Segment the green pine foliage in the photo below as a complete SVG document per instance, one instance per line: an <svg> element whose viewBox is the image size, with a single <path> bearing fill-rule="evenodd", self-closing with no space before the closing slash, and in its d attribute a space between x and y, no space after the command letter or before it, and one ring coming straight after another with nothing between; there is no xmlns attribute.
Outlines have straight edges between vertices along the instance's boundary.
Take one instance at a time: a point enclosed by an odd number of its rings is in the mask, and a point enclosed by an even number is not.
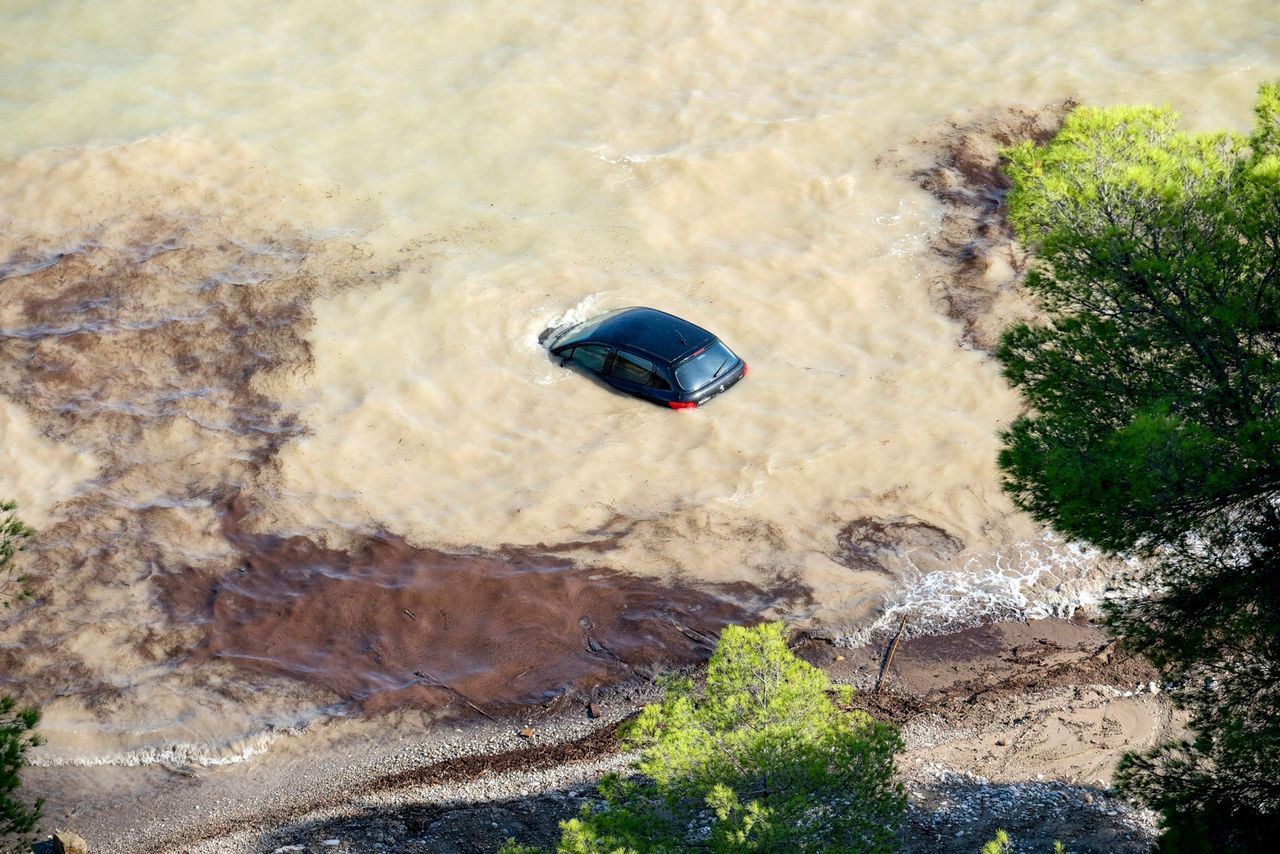
<svg viewBox="0 0 1280 854"><path fill-rule="evenodd" d="M985 844L982 849L982 854L1011 854L1012 850L1011 840L1007 832L1002 829L997 831L996 837Z"/></svg>
<svg viewBox="0 0 1280 854"><path fill-rule="evenodd" d="M39 719L39 712L33 708L18 708L15 699L0 695L0 851L28 851L41 813L41 800L30 806L17 795L20 784L20 770L24 763L26 750L41 743L34 731ZM0 600L7 608L14 601L29 597L31 593L25 576L15 575L14 557L24 548L25 542L34 532L18 518L15 501L0 501Z"/></svg>
<svg viewBox="0 0 1280 854"><path fill-rule="evenodd" d="M643 750L634 777L608 777L600 786L606 805L563 824L559 854L661 854L694 850L714 852L886 852L896 850L906 793L894 777L894 756L902 745L895 729L857 711L846 710L852 689L833 689L825 673L796 658L788 648L782 623L727 628L709 664L705 692L700 697L688 680L669 681L664 702L647 707L624 734L624 744ZM512 844L504 853L533 852Z"/></svg>
<svg viewBox="0 0 1280 854"><path fill-rule="evenodd" d="M16 512L16 503L10 500L2 500L0 504L0 604L7 608L12 602L31 597L32 593L27 576L15 574L14 558L17 553L23 550L25 541L35 532L21 521Z"/></svg>
<svg viewBox="0 0 1280 854"><path fill-rule="evenodd" d="M982 849L981 854L1013 854L1014 850L1012 840L1008 833L1004 829L999 829L994 838L986 843ZM1061 841L1055 841L1053 847L1053 854L1070 854Z"/></svg>
<svg viewBox="0 0 1280 854"><path fill-rule="evenodd" d="M1251 508L1237 508L1231 516L1179 546L1166 549L1148 567L1144 580L1163 593L1114 603L1108 621L1132 649L1145 653L1178 688L1171 695L1189 714L1190 737L1124 757L1117 773L1117 784L1125 793L1162 813L1165 831L1160 850L1170 852L1271 851L1273 830L1280 825L1280 510L1274 502Z"/></svg>
<svg viewBox="0 0 1280 854"><path fill-rule="evenodd" d="M1144 593L1115 599L1108 607L1108 624L1128 648L1148 655L1174 689L1172 695L1190 714L1191 738L1124 758L1116 778L1124 794L1163 813L1162 852L1271 850L1265 829L1280 826L1280 388L1280 84L1261 87L1252 135L1181 133L1172 110L1148 108L1081 109L1071 114L1057 138L1042 146L1026 144L1008 151L1009 219L1037 256L1027 285L1045 309L1045 321L1008 330L997 353L1007 376L1026 398L1029 410L1006 431L1000 462L1016 504L1063 532L1115 552L1138 552L1147 558L1130 582Z"/></svg>
<svg viewBox="0 0 1280 854"><path fill-rule="evenodd" d="M1008 151L1009 218L1038 258L1026 284L1047 311L1047 322L1008 330L997 353L1007 377L1022 392L1031 410L1006 431L1000 461L1016 504L1065 533L1113 550L1159 546L1231 505L1280 492L1280 183L1275 107L1277 87L1264 87L1257 132L1250 138L1228 133L1192 134L1178 131L1172 110L1148 108L1077 109L1048 145L1025 144Z"/></svg>
<svg viewBox="0 0 1280 854"><path fill-rule="evenodd" d="M42 801L38 799L30 806L16 794L20 784L19 775L27 749L40 744L40 737L33 732L39 720L39 712L32 708L18 708L13 697L0 697L0 851L28 852L41 815Z"/></svg>

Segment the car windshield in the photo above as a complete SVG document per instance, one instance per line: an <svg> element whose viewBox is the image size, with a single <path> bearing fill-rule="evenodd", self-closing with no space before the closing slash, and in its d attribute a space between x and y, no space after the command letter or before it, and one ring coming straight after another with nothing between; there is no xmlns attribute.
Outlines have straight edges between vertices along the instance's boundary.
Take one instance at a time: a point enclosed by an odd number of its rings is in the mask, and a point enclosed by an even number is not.
<svg viewBox="0 0 1280 854"><path fill-rule="evenodd" d="M703 387L722 376L736 364L738 358L724 344L717 340L703 350L676 366L675 375L680 387L688 391L693 391Z"/></svg>
<svg viewBox="0 0 1280 854"><path fill-rule="evenodd" d="M590 337L602 324L620 312L620 310L608 313L584 322L570 328L554 341L554 347L558 349L570 346L577 342Z"/></svg>

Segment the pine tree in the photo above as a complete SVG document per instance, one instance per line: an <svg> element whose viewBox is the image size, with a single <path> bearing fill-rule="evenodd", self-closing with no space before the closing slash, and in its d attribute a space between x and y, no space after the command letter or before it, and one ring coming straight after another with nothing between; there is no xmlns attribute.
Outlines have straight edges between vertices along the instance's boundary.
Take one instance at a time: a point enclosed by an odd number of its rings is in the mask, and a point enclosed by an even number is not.
<svg viewBox="0 0 1280 854"><path fill-rule="evenodd" d="M859 711L845 711L852 689L833 690L825 673L796 658L787 647L782 623L726 628L708 667L705 692L701 697L687 679L669 682L664 702L647 707L624 735L625 744L643 749L634 777L609 777L599 787L607 805L563 824L559 854L652 854L698 850L714 852L888 852L898 848L898 828L905 805L904 789L894 778L894 755L902 745L895 730ZM512 844L505 852L532 851Z"/></svg>
<svg viewBox="0 0 1280 854"><path fill-rule="evenodd" d="M20 784L19 772L24 763L26 751L40 743L40 737L33 732L40 718L38 711L32 708L19 709L13 697L0 697L0 851L27 852L41 816L42 802L39 798L30 807L17 795Z"/></svg>
<svg viewBox="0 0 1280 854"><path fill-rule="evenodd" d="M1280 420L1280 84L1261 88L1252 135L1180 133L1173 111L1153 108L1078 109L1057 137L1045 145L1024 144L1008 152L1009 218L1037 257L1027 285L1045 309L1045 321L1007 330L997 354L1007 377L1025 396L1029 410L1006 431L1000 461L1013 500L1040 520L1111 551L1138 553L1146 558L1129 585L1147 592L1115 599L1108 607L1108 624L1127 647L1148 655L1175 689L1171 696L1190 713L1192 738L1124 758L1116 782L1128 796L1163 813L1162 852L1270 850L1266 828L1280 826Z"/></svg>

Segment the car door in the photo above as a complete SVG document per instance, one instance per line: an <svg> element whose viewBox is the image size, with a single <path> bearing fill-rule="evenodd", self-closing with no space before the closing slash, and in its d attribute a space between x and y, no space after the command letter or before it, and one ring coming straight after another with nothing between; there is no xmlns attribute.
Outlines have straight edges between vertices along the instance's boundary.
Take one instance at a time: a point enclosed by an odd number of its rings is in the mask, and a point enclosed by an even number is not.
<svg viewBox="0 0 1280 854"><path fill-rule="evenodd" d="M648 398L656 397L653 392L669 388L669 384L656 373L653 361L644 356L619 348L608 368L606 379L615 387L627 393Z"/></svg>
<svg viewBox="0 0 1280 854"><path fill-rule="evenodd" d="M610 356L611 350L607 346L592 344L586 344L577 346L562 356L565 360L590 373L603 375Z"/></svg>

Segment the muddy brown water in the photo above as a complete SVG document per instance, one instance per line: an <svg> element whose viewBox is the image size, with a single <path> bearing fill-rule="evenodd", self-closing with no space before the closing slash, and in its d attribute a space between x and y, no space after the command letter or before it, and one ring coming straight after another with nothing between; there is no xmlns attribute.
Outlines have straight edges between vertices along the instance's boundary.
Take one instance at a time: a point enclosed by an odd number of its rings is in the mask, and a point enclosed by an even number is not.
<svg viewBox="0 0 1280 854"><path fill-rule="evenodd" d="M506 713L571 693L583 699L600 684L706 659L722 626L752 621L765 608L785 598L800 599L798 590L763 591L744 584L715 592L665 584L530 551L451 553L414 547L392 534L366 538L343 550L327 548L307 538L252 533L243 527L248 502L237 498L224 514L223 531L239 557L225 572L181 571L155 578L171 620L205 625L205 638L190 651L195 661L221 660L319 685L371 715L404 707L448 710L465 715Z"/></svg>
<svg viewBox="0 0 1280 854"><path fill-rule="evenodd" d="M41 703L47 763L218 763L240 760L335 711L464 702L421 679L506 702L614 677L652 653L655 662L700 654L719 620L767 614L855 642L911 613L910 627L929 632L986 618L1056 613L1097 595L1096 561L1016 512L999 488L998 433L1021 405L983 348L1027 308L1016 285L1024 260L1001 223L1000 145L1050 132L1064 103L1173 102L1193 128L1247 127L1256 84L1280 73L1280 35L1271 1L1118 4L1111 0L823 2L465 3L196 0L160 11L146 0L54 4L17 0L0 10L7 46L0 88L0 490L41 533L23 567L39 578L37 602L0 615L0 687ZM557 368L536 340L543 329L628 304L653 304L711 328L752 363L750 380L688 418L641 406ZM535 678L498 661L490 684L435 634L425 669L406 624L467 593L477 605L448 612L486 664L529 647L567 660ZM510 620L528 613L547 646L507 636L478 616L511 605ZM228 504L237 494L252 507L227 534ZM380 648L355 628L362 621L390 638Z"/></svg>

